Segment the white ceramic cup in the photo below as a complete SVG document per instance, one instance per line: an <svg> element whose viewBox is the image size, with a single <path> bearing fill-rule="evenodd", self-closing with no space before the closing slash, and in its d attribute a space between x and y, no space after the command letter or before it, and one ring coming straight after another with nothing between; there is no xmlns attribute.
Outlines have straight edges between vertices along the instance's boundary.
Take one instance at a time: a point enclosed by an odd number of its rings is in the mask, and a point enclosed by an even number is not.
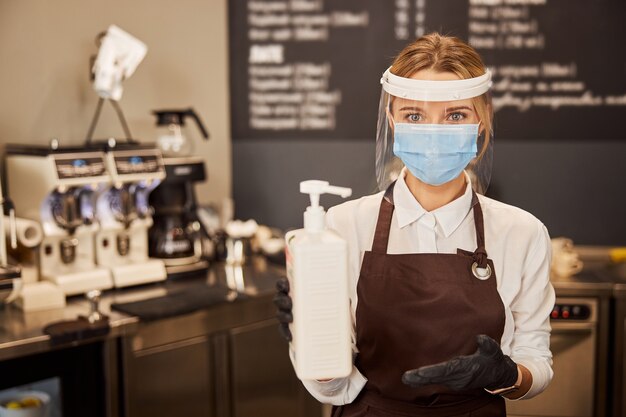
<svg viewBox="0 0 626 417"><path fill-rule="evenodd" d="M557 254L561 252L573 252L574 243L571 239L564 237L558 237L556 238L552 238L551 241L552 250L553 254Z"/></svg>
<svg viewBox="0 0 626 417"><path fill-rule="evenodd" d="M574 250L574 245L572 240L564 237L553 238L551 242L552 246L552 256L551 269L553 274L560 277L568 277L576 274L583 269L583 262L579 259L579 255Z"/></svg>

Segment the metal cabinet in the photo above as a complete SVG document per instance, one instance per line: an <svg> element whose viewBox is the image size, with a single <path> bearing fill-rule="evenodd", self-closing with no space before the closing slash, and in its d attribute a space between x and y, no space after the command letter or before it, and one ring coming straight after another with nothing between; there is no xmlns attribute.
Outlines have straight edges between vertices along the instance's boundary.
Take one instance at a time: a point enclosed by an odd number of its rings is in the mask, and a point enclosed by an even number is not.
<svg viewBox="0 0 626 417"><path fill-rule="evenodd" d="M507 402L507 415L512 416L563 416L590 417L594 416L594 391L595 385L590 382L594 380L597 366L595 360L597 348L596 316L592 319L586 322L564 323L557 322L552 324L551 343L551 350L554 356L553 365L554 377L549 387L540 395L530 400ZM595 313L595 304L588 304L593 307Z"/></svg>
<svg viewBox="0 0 626 417"><path fill-rule="evenodd" d="M321 406L309 395L295 376L288 354L288 345L278 333L275 320L267 320L260 322L235 328L214 337L216 373L219 378L216 382L216 391L218 395L218 408L217 417L305 416L321 416Z"/></svg>
<svg viewBox="0 0 626 417"><path fill-rule="evenodd" d="M207 337L200 337L136 352L131 359L127 360L124 372L126 378L127 388L125 397L126 413L127 417L160 417L183 416L214 417L213 410L210 355L209 343Z"/></svg>
<svg viewBox="0 0 626 417"><path fill-rule="evenodd" d="M559 297L557 292L556 307L567 306L569 312L573 306L588 311L585 317L560 318L550 320L552 328L550 346L553 356L553 365L554 377L547 389L539 395L531 399L519 401L507 401L507 415L513 417L603 417L607 415L607 355L609 302L608 298L582 297Z"/></svg>
<svg viewBox="0 0 626 417"><path fill-rule="evenodd" d="M626 284L622 283L616 283L614 291L615 306L614 311L613 334L614 338L613 343L613 355L612 353L613 367L612 372L613 376L612 393L612 417L626 417ZM621 274L620 278L625 276Z"/></svg>
<svg viewBox="0 0 626 417"><path fill-rule="evenodd" d="M288 345L279 335L268 296L267 300L252 300L244 305L228 305L190 315L143 324L137 334L122 340L121 392L122 417L164 417L179 416L202 417L273 417L278 416L301 417L322 417L322 406L309 395L295 375L288 354Z"/></svg>

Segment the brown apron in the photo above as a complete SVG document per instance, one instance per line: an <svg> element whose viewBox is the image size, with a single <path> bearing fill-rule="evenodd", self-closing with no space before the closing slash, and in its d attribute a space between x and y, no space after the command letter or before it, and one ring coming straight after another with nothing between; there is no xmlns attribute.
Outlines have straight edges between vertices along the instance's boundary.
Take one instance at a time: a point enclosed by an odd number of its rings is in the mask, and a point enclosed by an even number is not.
<svg viewBox="0 0 626 417"><path fill-rule="evenodd" d="M506 416L504 398L489 394L482 389L460 392L452 391L441 385L413 388L402 383L401 378L404 371L449 360L455 356L472 354L477 350L476 335L485 334L500 342L505 322L504 306L498 292L493 263L487 256L484 241L484 227L482 211L476 195L472 198L477 244L474 253L458 249L456 254L421 253L417 254L386 254L394 206L392 184L387 190L381 204L372 249L364 254L357 290L358 300L356 315L356 343L359 350L355 365L369 381L353 403L334 409L333 416L351 417L432 416ZM490 268L492 274L486 279L480 279L474 275L476 268Z"/></svg>

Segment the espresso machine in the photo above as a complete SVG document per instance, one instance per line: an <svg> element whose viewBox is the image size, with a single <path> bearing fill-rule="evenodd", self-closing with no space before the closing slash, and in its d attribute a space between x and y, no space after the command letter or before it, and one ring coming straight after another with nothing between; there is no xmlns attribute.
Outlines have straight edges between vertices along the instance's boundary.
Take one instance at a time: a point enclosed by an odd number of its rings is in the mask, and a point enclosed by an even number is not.
<svg viewBox="0 0 626 417"><path fill-rule="evenodd" d="M2 192L2 188L0 184L0 272L0 303L8 303L14 300L19 293L22 284L21 277L21 267L10 263L7 252L7 241L6 237L8 232L9 241L14 250L17 246L15 211L11 201L5 198ZM8 214L9 224L5 224L5 214Z"/></svg>
<svg viewBox="0 0 626 417"><path fill-rule="evenodd" d="M158 259L150 259L148 255L148 230L153 223L148 202L149 194L165 176L165 172L160 151L155 147L133 144L116 144L112 142L106 146L105 160L112 181L100 191L97 200L97 212L100 228L96 234L96 258L98 264L111 269L114 287L124 287L166 280L167 275L163 261Z"/></svg>
<svg viewBox="0 0 626 417"><path fill-rule="evenodd" d="M168 276L181 276L198 273L208 270L209 264L206 254L206 244L209 240L209 236L198 215L198 206L194 189L195 183L206 181L206 171L203 159L193 155L193 135L185 130L185 121L188 117L195 121L200 132L205 140L209 137L208 133L197 113L191 108L178 110L160 110L152 112L157 116L157 127L159 131L157 143L163 154L166 177L150 195L149 201L154 210L154 223L149 232L149 240L150 256L161 259L165 264Z"/></svg>
<svg viewBox="0 0 626 417"><path fill-rule="evenodd" d="M22 145L6 145L6 169L8 192L15 204L17 216L39 222L43 230L42 244L35 248L35 258L40 280L49 281L66 296L83 293L96 289L101 290L113 287L110 271L106 268L96 265L94 243L99 227L95 214L96 189L111 182L107 172L104 153L100 151L87 151L83 148L60 147L54 140L49 147Z"/></svg>

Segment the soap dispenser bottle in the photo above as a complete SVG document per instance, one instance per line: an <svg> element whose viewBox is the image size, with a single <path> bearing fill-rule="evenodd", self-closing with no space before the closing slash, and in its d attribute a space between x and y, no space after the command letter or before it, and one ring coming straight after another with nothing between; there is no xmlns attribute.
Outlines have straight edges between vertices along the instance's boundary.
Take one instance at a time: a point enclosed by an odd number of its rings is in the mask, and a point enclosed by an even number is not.
<svg viewBox="0 0 626 417"><path fill-rule="evenodd" d="M309 180L300 183L300 192L310 195L311 204L304 213L304 228L288 232L286 236L286 251L287 275L290 285L290 292L293 302L293 322L290 326L292 337L291 348L295 371L299 379L328 379L349 376L352 368L351 335L351 320L348 289L348 251L346 241L333 231L326 228L324 208L319 205L320 195L325 193L339 195L345 198L351 195L351 189L332 186L326 181Z"/></svg>

